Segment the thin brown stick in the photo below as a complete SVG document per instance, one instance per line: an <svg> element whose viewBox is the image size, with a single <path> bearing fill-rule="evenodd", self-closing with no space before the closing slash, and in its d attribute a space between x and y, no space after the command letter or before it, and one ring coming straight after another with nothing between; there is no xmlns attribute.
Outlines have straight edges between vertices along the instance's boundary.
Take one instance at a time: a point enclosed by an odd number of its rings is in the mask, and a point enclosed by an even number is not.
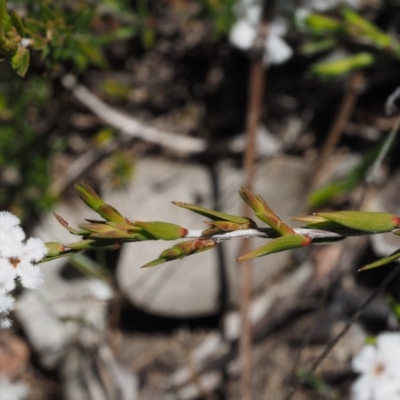
<svg viewBox="0 0 400 400"><path fill-rule="evenodd" d="M328 160L327 159L339 142L343 134L345 128L350 118L353 113L360 93L364 84L364 77L362 71L357 71L349 77L346 86L346 90L341 103L327 137L323 145L315 166L313 175L311 178L311 188L315 187L324 171L324 166ZM317 326L316 322L312 327L308 329L303 338L303 341L299 349L294 358L291 375L293 375L297 369L303 349L307 346ZM318 309L317 314L320 315L326 303L328 296L328 289L327 287L322 295ZM344 247L336 263L336 268L341 261L345 252Z"/></svg>
<svg viewBox="0 0 400 400"><path fill-rule="evenodd" d="M266 21L262 21L259 34L255 44L256 48L256 54L251 63L246 131L247 137L247 144L244 156L244 167L246 171L246 186L251 192L254 184L255 168L255 146L257 129L260 123L265 77L265 72L263 62L263 52L257 50L257 45L265 40L267 33L267 26ZM242 400L251 400L251 381L252 371L251 340L252 335L251 322L249 316L249 312L251 300L252 280L252 266L251 261L247 260L241 267L241 333L239 343L239 350L242 370L240 386ZM250 238L246 238L243 242L241 248L241 254L247 254L250 250ZM251 217L250 207L246 204L243 211L246 216Z"/></svg>
<svg viewBox="0 0 400 400"><path fill-rule="evenodd" d="M357 71L350 76L347 85L347 90L343 98L333 124L324 143L317 161L317 163L312 181L312 186L314 186L318 181L323 170L323 166L327 160L327 158L332 151L337 145L352 114L356 105L359 94L364 84L364 77L362 71Z"/></svg>

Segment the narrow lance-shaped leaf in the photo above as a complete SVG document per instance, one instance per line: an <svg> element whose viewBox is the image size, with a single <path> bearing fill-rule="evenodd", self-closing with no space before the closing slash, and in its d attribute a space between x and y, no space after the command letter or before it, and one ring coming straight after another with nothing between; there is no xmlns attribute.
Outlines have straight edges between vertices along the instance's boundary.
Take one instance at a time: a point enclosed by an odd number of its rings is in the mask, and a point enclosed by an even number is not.
<svg viewBox="0 0 400 400"><path fill-rule="evenodd" d="M389 47L392 41L391 37L384 32L375 25L361 16L359 14L348 8L342 9L342 14L348 24L348 29L349 33L353 33L356 35L361 35L371 40L372 43L378 47L383 48Z"/></svg>
<svg viewBox="0 0 400 400"><path fill-rule="evenodd" d="M400 226L400 217L389 213L377 212L347 211L335 212L317 213L317 215L329 220L350 228L371 233L378 233L389 232Z"/></svg>
<svg viewBox="0 0 400 400"><path fill-rule="evenodd" d="M24 47L20 46L15 53L11 58L11 64L12 68L16 71L19 76L24 77L27 73L30 61L30 53L28 49Z"/></svg>
<svg viewBox="0 0 400 400"><path fill-rule="evenodd" d="M77 250L116 250L122 247L122 243L120 241L101 239L97 240L93 239L87 239L66 245L64 246L68 249Z"/></svg>
<svg viewBox="0 0 400 400"><path fill-rule="evenodd" d="M294 230L288 225L283 222L272 210L261 196L254 194L244 187L242 187L239 193L243 200L254 210L257 217L264 222L281 235L285 235L294 234Z"/></svg>
<svg viewBox="0 0 400 400"><path fill-rule="evenodd" d="M214 248L217 244L215 240L209 239L197 239L179 243L171 248L165 250L160 254L158 258L142 266L141 268L146 268L151 267L170 261L183 258L186 256L196 253L208 250Z"/></svg>
<svg viewBox="0 0 400 400"><path fill-rule="evenodd" d="M83 183L79 184L75 184L75 188L78 192L82 200L92 209L96 212L107 221L111 221L119 223L124 223L125 219L117 210L110 205L104 202L94 190L87 185Z"/></svg>
<svg viewBox="0 0 400 400"><path fill-rule="evenodd" d="M228 214L213 210L204 208L203 207L187 203L179 202L171 202L177 206L194 212L211 219L214 220L228 221L239 224L243 224L254 223L251 219L243 217Z"/></svg>
<svg viewBox="0 0 400 400"><path fill-rule="evenodd" d="M310 73L322 77L332 77L341 75L355 70L359 70L370 66L375 62L375 57L370 53L365 52L361 52L361 53L335 60L321 62L316 64L311 67Z"/></svg>
<svg viewBox="0 0 400 400"><path fill-rule="evenodd" d="M296 221L301 222L308 226L308 225L318 223L325 222L328 220L327 219L315 214L311 215L294 216L290 217L291 219Z"/></svg>
<svg viewBox="0 0 400 400"><path fill-rule="evenodd" d="M352 230L351 229L331 220L328 220L318 215L308 215L304 216L299 216L291 217L293 220L304 223L303 228L316 229L331 231L338 231L343 232L344 230L348 231Z"/></svg>
<svg viewBox="0 0 400 400"><path fill-rule="evenodd" d="M237 261L242 261L254 258L263 256L274 253L307 246L312 242L312 238L305 235L295 234L291 235L286 235L275 239L268 242L264 245L258 248L251 252L241 256L237 258Z"/></svg>
<svg viewBox="0 0 400 400"><path fill-rule="evenodd" d="M317 14L309 14L305 19L305 23L307 27L311 29L316 33L320 33L333 32L338 31L343 29L342 23L332 18L325 16Z"/></svg>
<svg viewBox="0 0 400 400"><path fill-rule="evenodd" d="M19 36L22 38L25 36L25 31L23 23L19 15L15 10L11 10L9 14L12 24L16 30Z"/></svg>
<svg viewBox="0 0 400 400"><path fill-rule="evenodd" d="M400 258L400 249L399 249L389 255L383 258L367 265L359 269L359 271L363 271L383 266L392 262Z"/></svg>
<svg viewBox="0 0 400 400"><path fill-rule="evenodd" d="M79 227L83 229L88 232L83 236L86 238L111 239L137 239L138 234L143 230L139 229L139 232L129 232L122 226L118 229L112 226L111 226L104 222L94 222L89 223L79 224ZM149 237L150 240L153 237Z"/></svg>
<svg viewBox="0 0 400 400"><path fill-rule="evenodd" d="M234 222L226 221L215 221L210 224L210 225L215 227L223 231L233 231L238 230L249 229L253 228L255 224L254 224L252 220L252 223L239 224Z"/></svg>
<svg viewBox="0 0 400 400"><path fill-rule="evenodd" d="M185 237L188 232L188 230L175 224L163 222L158 221L146 222L135 221L134 224L142 228L156 238L162 240L174 240Z"/></svg>
<svg viewBox="0 0 400 400"><path fill-rule="evenodd" d="M83 235L87 234L87 231L82 229L80 230L75 229L69 226L68 222L63 219L62 217L55 213L54 214L54 215L60 224L72 234L75 235L83 236Z"/></svg>

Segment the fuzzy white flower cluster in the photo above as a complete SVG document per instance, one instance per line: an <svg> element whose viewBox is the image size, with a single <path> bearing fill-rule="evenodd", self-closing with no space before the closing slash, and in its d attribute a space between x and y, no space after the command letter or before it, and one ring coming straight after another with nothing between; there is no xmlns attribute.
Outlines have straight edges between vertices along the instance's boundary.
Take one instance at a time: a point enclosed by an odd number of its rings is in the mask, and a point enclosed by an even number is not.
<svg viewBox="0 0 400 400"><path fill-rule="evenodd" d="M232 44L242 50L250 50L254 44L256 38L261 17L261 5L259 1L247 0L240 0L236 6L236 10L238 15L238 19L231 29L229 37ZM290 47L282 38L287 32L287 21L283 18L277 18L270 23L267 39L264 44L264 62L270 64L281 64L290 58L293 52Z"/></svg>
<svg viewBox="0 0 400 400"><path fill-rule="evenodd" d="M377 337L376 345L366 345L362 350L358 356L353 359L352 366L355 371L361 374L352 387L352 400L400 400L400 333L392 333L386 332Z"/></svg>
<svg viewBox="0 0 400 400"><path fill-rule="evenodd" d="M295 2L286 1L277 3L277 16L270 22L268 35L264 44L264 63L269 64L281 64L285 62L292 56L293 52L292 48L283 39L287 32L288 28L288 19L295 14L297 20L302 20L306 16L313 12L324 12L341 5L347 5L357 9L360 5L362 0L303 0ZM237 20L231 29L229 39L233 45L242 50L249 50L253 47L258 31L262 11L261 0L238 0L236 7Z"/></svg>
<svg viewBox="0 0 400 400"><path fill-rule="evenodd" d="M0 328L10 328L11 322L8 318L9 312L13 309L14 299L9 293L16 287L16 280L17 278L24 287L32 289L36 288L43 282L41 270L36 263L42 260L47 253L47 249L42 240L35 238L30 238L25 241L25 234L20 225L20 220L14 215L6 211L0 211Z"/></svg>

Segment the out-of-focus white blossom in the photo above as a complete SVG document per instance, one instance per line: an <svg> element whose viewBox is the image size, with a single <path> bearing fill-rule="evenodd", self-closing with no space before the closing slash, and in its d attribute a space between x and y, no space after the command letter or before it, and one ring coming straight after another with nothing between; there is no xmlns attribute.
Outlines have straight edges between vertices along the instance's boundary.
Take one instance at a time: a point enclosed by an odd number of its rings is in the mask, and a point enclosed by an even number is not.
<svg viewBox="0 0 400 400"><path fill-rule="evenodd" d="M29 393L28 387L25 383L21 382L10 382L6 377L0 377L0 400L22 400L26 399Z"/></svg>
<svg viewBox="0 0 400 400"><path fill-rule="evenodd" d="M400 333L383 333L377 337L376 345L366 345L362 350L358 356L353 359L352 366L355 371L361 374L359 378L354 383L351 390L353 400L400 400Z"/></svg>
<svg viewBox="0 0 400 400"><path fill-rule="evenodd" d="M233 44L238 48L242 50L249 50L253 46L257 33L256 28L245 19L240 19L232 26L229 37L232 44Z"/></svg>
<svg viewBox="0 0 400 400"><path fill-rule="evenodd" d="M287 32L288 27L287 19L294 17L300 27L306 16L313 12L324 12L336 7L346 5L355 8L359 8L361 4L362 0L302 0L298 2L283 1L276 4L277 16L269 23L269 32L264 45L264 62L268 64L280 64L285 62L292 56L293 52L292 48L283 39ZM252 48L256 39L261 18L261 10L262 12L261 0L238 0L235 9L238 19L232 27L229 36L230 42L239 49L246 51Z"/></svg>
<svg viewBox="0 0 400 400"><path fill-rule="evenodd" d="M242 50L250 50L253 46L257 36L261 15L261 6L259 1L243 0L237 4L236 9L238 19L231 29L229 37L232 44ZM283 40L283 36L287 33L287 24L285 18L279 17L270 23L268 35L264 44L264 62L268 64L280 64L286 61L291 57L293 52L289 45Z"/></svg>
<svg viewBox="0 0 400 400"><path fill-rule="evenodd" d="M44 243L39 239L35 238L31 238L25 241L25 234L20 225L20 221L17 217L10 213L2 210L0 213L0 328L10 328L11 322L8 318L9 313L13 308L14 298L8 294L15 288L17 278L24 287L33 289L39 286L43 280L41 271L37 263L41 261L47 253L47 249Z"/></svg>
<svg viewBox="0 0 400 400"><path fill-rule="evenodd" d="M288 27L287 22L284 18L277 18L272 21L269 27L269 31L267 39L265 45L264 62L272 64L280 64L285 62L292 56L293 52L291 48L282 38L287 32Z"/></svg>

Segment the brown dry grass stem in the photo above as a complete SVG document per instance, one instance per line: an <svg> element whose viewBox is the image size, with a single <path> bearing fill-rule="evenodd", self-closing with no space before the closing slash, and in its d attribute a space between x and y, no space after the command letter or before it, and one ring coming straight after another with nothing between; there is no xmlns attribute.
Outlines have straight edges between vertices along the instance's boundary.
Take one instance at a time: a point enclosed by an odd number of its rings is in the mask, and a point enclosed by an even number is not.
<svg viewBox="0 0 400 400"><path fill-rule="evenodd" d="M334 121L327 136L320 153L316 164L315 171L312 181L312 187L316 185L324 171L323 167L327 161L328 156L337 145L353 112L357 102L358 97L364 85L364 75L360 70L352 74L349 78L346 87L346 91L339 108Z"/></svg>
<svg viewBox="0 0 400 400"><path fill-rule="evenodd" d="M249 94L246 131L247 137L247 144L244 159L244 165L246 172L246 181L245 186L252 191L254 185L255 165L255 142L257 130L260 122L265 78L265 72L261 53L254 58L251 63L249 86ZM252 279L251 261L247 260L241 266L241 332L239 344L240 359L242 370L240 386L242 400L251 400L251 392L252 360L251 353L252 345L251 341L252 333L251 324L249 316L249 312L251 299ZM250 251L250 238L245 238L242 243L241 254L245 254ZM243 211L246 216L251 217L250 207L246 204ZM266 37L266 31L263 36Z"/></svg>

